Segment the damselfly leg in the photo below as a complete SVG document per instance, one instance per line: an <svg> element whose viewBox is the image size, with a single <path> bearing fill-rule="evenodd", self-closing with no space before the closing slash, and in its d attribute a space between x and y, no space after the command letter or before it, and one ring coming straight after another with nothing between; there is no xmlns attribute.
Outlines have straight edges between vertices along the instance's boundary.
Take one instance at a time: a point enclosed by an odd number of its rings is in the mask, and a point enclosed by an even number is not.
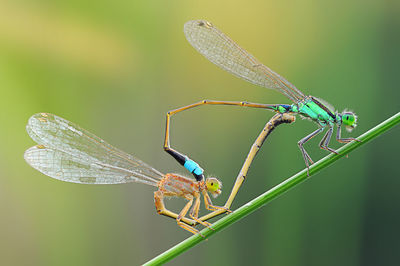
<svg viewBox="0 0 400 266"><path fill-rule="evenodd" d="M348 143L352 141L362 142L359 139L355 138L341 138L341 127L340 123L337 127L337 133L336 140L341 143Z"/></svg>
<svg viewBox="0 0 400 266"><path fill-rule="evenodd" d="M330 142L331 137L333 132L333 126L330 126L327 131L327 132L321 140L319 146L320 148L328 151L335 154L340 154L335 150L333 149L328 146Z"/></svg>

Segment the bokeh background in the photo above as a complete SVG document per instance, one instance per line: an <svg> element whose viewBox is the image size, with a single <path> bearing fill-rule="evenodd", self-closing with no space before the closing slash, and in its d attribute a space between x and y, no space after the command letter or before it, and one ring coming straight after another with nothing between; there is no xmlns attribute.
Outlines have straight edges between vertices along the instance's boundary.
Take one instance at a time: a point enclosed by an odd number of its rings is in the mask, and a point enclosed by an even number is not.
<svg viewBox="0 0 400 266"><path fill-rule="evenodd" d="M95 186L64 183L44 176L27 165L23 159L23 151L34 144L25 131L25 124L31 115L38 112L51 112L76 123L164 172L187 173L162 148L166 111L203 99L242 100L265 103L290 103L283 95L240 80L214 66L194 50L185 39L182 29L185 21L201 18L209 20L267 65L285 77L306 93L325 99L339 110L349 108L359 114L359 125L351 135L357 136L399 111L399 10L399 1L330 0L326 1L105 1L0 1L0 138L0 265L137 265L143 263L191 235L171 220L156 214L153 202L153 188L138 184ZM173 260L170 265L396 265L400 259L399 133L397 128L352 153L270 204ZM207 174L219 177L224 183L224 193L214 202L220 205L224 203L252 143L272 113L267 111L232 107L205 106L173 117L172 146L189 155L205 168ZM251 168L248 177L233 206L233 210L305 167L296 142L316 128L314 124L299 118L295 124L282 126L267 140ZM316 138L306 146L313 159L322 158L326 153L319 150ZM167 202L169 209L178 210L184 205L184 200L172 199ZM332 140L332 147L341 146Z"/></svg>

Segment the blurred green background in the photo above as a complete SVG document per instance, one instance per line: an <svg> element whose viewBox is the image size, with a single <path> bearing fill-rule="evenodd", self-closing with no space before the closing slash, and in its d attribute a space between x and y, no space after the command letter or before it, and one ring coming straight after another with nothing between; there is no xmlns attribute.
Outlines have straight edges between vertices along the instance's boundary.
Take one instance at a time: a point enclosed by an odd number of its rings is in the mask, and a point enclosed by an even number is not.
<svg viewBox="0 0 400 266"><path fill-rule="evenodd" d="M341 111L347 107L359 114L359 125L351 135L357 136L399 111L399 1L288 1L89 1L43 1L0 1L0 135L2 143L0 151L0 265L137 265L143 263L191 235L171 220L156 214L153 201L153 187L137 184L102 186L79 185L61 182L42 175L27 165L23 159L23 151L34 144L25 131L25 124L31 115L38 112L51 112L76 123L164 172L187 173L162 148L166 111L203 99L242 100L265 103L291 103L283 95L240 80L214 66L194 50L185 39L182 29L185 21L201 18L209 20L272 69L281 74L306 93L325 99ZM399 167L399 127L361 148L260 210L173 260L170 265L397 265L400 258ZM189 155L205 168L207 174L219 177L224 182L224 193L214 202L220 205L224 203L252 143L273 112L232 107L206 106L173 117L172 146ZM267 140L251 168L248 178L233 205L233 210L305 167L296 142L316 128L314 124L299 118L295 124L282 126ZM321 158L327 153L319 150L316 139L306 146L313 159ZM185 202L180 199L166 201L170 209L179 210ZM341 146L332 140L332 147Z"/></svg>

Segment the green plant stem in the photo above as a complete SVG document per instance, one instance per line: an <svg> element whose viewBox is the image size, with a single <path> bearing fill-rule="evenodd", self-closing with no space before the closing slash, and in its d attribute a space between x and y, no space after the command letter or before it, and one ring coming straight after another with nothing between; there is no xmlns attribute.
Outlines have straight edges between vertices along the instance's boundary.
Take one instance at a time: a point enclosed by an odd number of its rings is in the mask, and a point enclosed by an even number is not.
<svg viewBox="0 0 400 266"><path fill-rule="evenodd" d="M230 214L216 221L212 226L212 230L208 228L203 229L201 232L205 237L198 235L194 235L183 241L149 261L143 265L156 265L165 263L192 247L225 228L253 212L271 201L296 185L308 179L306 168L298 173L282 182L256 198L239 208ZM362 142L352 142L345 145L336 151L340 153L337 155L331 154L321 159L310 167L310 176L325 168L348 153L373 139L377 137L396 125L400 122L400 112L376 126L357 138Z"/></svg>

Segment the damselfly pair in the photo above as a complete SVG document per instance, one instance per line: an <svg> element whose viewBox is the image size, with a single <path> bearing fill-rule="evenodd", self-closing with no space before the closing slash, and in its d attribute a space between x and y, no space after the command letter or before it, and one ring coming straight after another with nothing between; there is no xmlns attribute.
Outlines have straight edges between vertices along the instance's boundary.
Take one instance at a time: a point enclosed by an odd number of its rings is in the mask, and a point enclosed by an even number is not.
<svg viewBox="0 0 400 266"><path fill-rule="evenodd" d="M232 73L253 83L269 88L277 89L293 101L293 105L277 104L262 104L242 102L218 101L203 101L168 112L164 148L171 155L190 172L195 176L195 180L175 174L163 174L136 158L112 146L101 139L76 125L55 115L44 113L36 114L30 118L27 127L28 134L39 144L25 151L25 159L32 167L49 176L64 181L86 184L113 184L133 182L143 183L159 188L154 194L156 208L158 213L176 219L179 226L193 233L200 233L192 226L199 224L209 227L207 220L219 214L229 211L232 202L245 177L255 155L270 132L278 125L282 123L290 123L294 121L292 114L298 113L303 116L311 119L319 125L319 129L298 142L307 166L313 162L308 154L303 148L303 144L328 127L327 132L319 146L333 153L337 152L328 147L335 123L338 128L337 138L338 142L348 142L357 139L351 138L341 138L340 131L342 123L350 130L356 126L356 117L352 112L335 113L319 100L311 96L306 96L282 77L260 63L252 56L208 22L200 20L187 22L184 28L185 34L189 42L201 53L212 62ZM170 119L173 114L204 104L225 105L231 105L270 109L278 113L268 122L252 147L233 188L230 197L223 207L213 205L209 195L218 196L221 192L222 183L214 177L205 179L203 170L195 161L171 148L169 144ZM188 202L179 214L165 209L163 198L174 196L185 198ZM200 197L204 197L205 207L214 212L199 218ZM188 212L190 218L185 217Z"/></svg>

